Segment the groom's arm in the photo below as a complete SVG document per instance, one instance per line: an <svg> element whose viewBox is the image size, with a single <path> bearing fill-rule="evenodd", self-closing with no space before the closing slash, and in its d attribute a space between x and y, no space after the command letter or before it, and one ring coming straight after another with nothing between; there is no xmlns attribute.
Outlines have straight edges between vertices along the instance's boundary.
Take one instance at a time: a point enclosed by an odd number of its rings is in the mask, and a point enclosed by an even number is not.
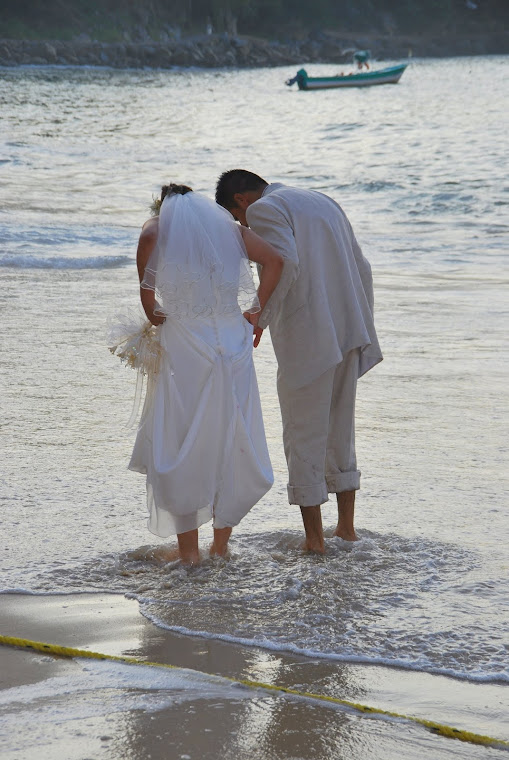
<svg viewBox="0 0 509 760"><path fill-rule="evenodd" d="M285 297L299 275L299 262L295 240L292 228L288 220L282 212L271 204L262 199L248 207L246 217L250 228L270 244L283 256L284 262L283 272L279 282L260 316L258 325L265 329L279 312Z"/></svg>

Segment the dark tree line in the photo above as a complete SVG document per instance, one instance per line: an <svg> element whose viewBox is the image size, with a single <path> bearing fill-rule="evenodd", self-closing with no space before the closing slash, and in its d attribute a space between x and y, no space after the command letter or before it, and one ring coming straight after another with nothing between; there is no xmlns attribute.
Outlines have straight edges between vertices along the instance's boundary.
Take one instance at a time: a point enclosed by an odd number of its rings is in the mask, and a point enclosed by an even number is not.
<svg viewBox="0 0 509 760"><path fill-rule="evenodd" d="M57 36L70 36L80 32L102 37L120 38L142 29L155 38L162 29L180 30L184 34L204 33L208 28L218 33L259 34L265 36L283 37L330 29L338 32L417 33L459 31L466 29L498 29L509 21L509 0L100 0L2 0L2 12L0 16L0 36L41 36L52 33Z"/></svg>

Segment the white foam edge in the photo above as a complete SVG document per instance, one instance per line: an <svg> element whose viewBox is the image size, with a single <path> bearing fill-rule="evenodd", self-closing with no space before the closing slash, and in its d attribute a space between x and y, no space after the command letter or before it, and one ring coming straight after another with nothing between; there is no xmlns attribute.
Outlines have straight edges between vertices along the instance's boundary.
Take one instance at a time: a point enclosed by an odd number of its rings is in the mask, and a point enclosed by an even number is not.
<svg viewBox="0 0 509 760"><path fill-rule="evenodd" d="M0 707L21 703L25 705L30 702L99 690L135 690L139 692L173 692L166 695L169 702L196 699L244 699L253 697L254 691L242 685L218 676L184 668L162 668L142 664L134 665L126 663L103 660L99 661L77 657L72 659L81 667L81 672L59 676L53 676L37 682L0 690Z"/></svg>
<svg viewBox="0 0 509 760"><path fill-rule="evenodd" d="M64 256L52 257L45 257L28 254L6 254L0 258L0 268L51 270L55 269L72 270L81 270L118 268L123 266L132 264L132 258L126 255L79 257Z"/></svg>
<svg viewBox="0 0 509 760"><path fill-rule="evenodd" d="M344 654L329 652L323 652L298 647L290 643L280 643L265 639L249 639L221 633L214 633L207 631L189 629L183 626L173 626L165 623L155 616L143 609L143 604L158 604L157 600L147 599L138 597L134 594L126 594L127 598L136 599L140 605L140 611L143 616L159 628L182 635L222 641L236 645L262 649L275 652L287 653L310 659L317 659L343 663L386 667L420 673L444 676L465 682L492 684L509 684L509 673L491 674L475 671L467 673L449 668L436 667L416 660L392 659L364 655Z"/></svg>
<svg viewBox="0 0 509 760"><path fill-rule="evenodd" d="M249 639L216 632L190 629L183 626L171 626L145 610L142 605L160 603L160 600L140 596L134 593L126 593L122 591L88 590L70 591L33 591L28 589L11 587L0 590L0 595L57 596L93 595L97 596L112 595L121 596L138 602L140 613L158 628L182 635L212 640L218 640L237 645L296 655L300 657L352 664L380 666L420 673L449 677L459 681L483 684L509 684L509 673L491 674L479 672L466 673L449 668L432 667L428 664L415 661L317 651L298 647L290 643L283 644L266 639Z"/></svg>

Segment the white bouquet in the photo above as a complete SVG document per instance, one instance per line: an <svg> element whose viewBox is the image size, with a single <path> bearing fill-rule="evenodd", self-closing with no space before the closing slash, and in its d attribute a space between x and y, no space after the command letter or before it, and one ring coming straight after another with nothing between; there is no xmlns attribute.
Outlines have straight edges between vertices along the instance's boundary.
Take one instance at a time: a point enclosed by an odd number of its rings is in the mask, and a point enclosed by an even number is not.
<svg viewBox="0 0 509 760"><path fill-rule="evenodd" d="M163 349L159 341L160 328L152 325L141 310L130 309L110 320L108 335L108 345L110 352L120 358L121 362L137 371L137 377L133 407L127 427L131 427L136 421L141 404L144 376L148 376L149 381L158 373Z"/></svg>
<svg viewBox="0 0 509 760"><path fill-rule="evenodd" d="M110 322L108 341L110 352L120 358L123 363L136 370L143 375L152 375L158 373L162 350L159 338L159 328L151 324L142 313L131 310L124 314L118 315L115 321Z"/></svg>

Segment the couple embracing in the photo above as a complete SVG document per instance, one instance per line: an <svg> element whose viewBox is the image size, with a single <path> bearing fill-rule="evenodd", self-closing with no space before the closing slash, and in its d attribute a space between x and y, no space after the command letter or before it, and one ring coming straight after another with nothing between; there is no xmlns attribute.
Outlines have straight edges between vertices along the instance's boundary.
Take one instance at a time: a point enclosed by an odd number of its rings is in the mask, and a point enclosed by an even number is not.
<svg viewBox="0 0 509 760"><path fill-rule="evenodd" d="M183 185L163 186L156 215L142 226L137 255L141 301L148 319L159 328L162 357L159 372L151 378L129 468L146 474L150 531L161 537L177 534L180 560L190 565L199 561L198 527L213 520L212 554L225 556L231 531L272 486L273 476L266 443L252 351L268 326L278 363L278 392L283 424L283 439L289 474L288 499L301 508L308 551L324 553L321 507L331 493L337 494L338 522L335 535L354 541L354 492L361 486L355 451L354 420L357 379L382 359L373 322L373 291L370 265L360 250L348 220L340 206L324 194L269 182L246 170L230 170L219 177L215 202ZM256 290L251 275L250 261L258 265L259 285Z"/></svg>

